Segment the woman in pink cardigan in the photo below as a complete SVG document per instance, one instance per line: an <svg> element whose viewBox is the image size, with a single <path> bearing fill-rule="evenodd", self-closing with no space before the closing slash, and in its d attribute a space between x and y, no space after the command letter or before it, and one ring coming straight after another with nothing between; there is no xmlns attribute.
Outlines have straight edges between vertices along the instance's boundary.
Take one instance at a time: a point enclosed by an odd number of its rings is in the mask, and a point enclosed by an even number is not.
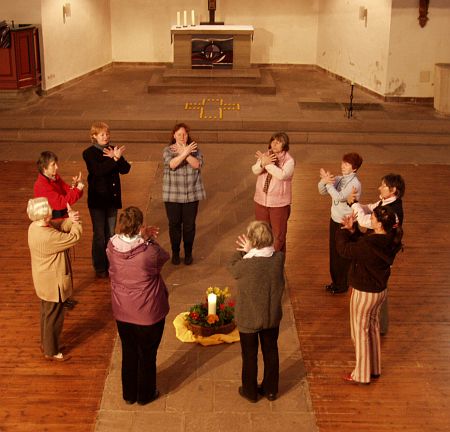
<svg viewBox="0 0 450 432"><path fill-rule="evenodd" d="M292 189L291 184L295 165L295 161L288 152L289 148L289 138L287 134L283 132L278 132L271 136L269 143L268 151L264 153L258 151L256 154L257 161L252 167L253 172L257 176L256 188L254 197L255 205L255 219L268 222L271 226L274 237L274 245L275 251L286 251L286 245L287 223L290 215L292 196Z"/></svg>

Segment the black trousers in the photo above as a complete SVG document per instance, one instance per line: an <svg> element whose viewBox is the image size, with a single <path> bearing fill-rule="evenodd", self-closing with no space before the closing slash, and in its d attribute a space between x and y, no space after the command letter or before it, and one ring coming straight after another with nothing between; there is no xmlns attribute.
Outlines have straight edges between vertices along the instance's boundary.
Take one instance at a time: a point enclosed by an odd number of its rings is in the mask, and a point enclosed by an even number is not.
<svg viewBox="0 0 450 432"><path fill-rule="evenodd" d="M342 257L338 252L336 248L336 242L335 238L336 234L336 231L341 229L341 224L337 223L330 219L329 234L329 251L330 269L330 273L333 285L339 290L343 291L348 289L348 280L347 280L349 268L352 261Z"/></svg>
<svg viewBox="0 0 450 432"><path fill-rule="evenodd" d="M265 393L270 393L274 394L278 393L279 371L279 359L277 342L279 333L279 327L274 328L265 329L255 333L240 333L240 338L242 361L242 386L245 395L253 399L257 398L257 385L258 366L257 362L258 354L258 341L260 341L263 356L264 368L263 380L261 385Z"/></svg>
<svg viewBox="0 0 450 432"><path fill-rule="evenodd" d="M165 318L158 323L151 325L140 325L116 321L122 345L122 371L121 369L122 383L123 399L129 401L148 402L153 396L156 389L156 362L157 352L163 333L165 322Z"/></svg>
<svg viewBox="0 0 450 432"><path fill-rule="evenodd" d="M109 239L114 235L115 231L117 215L117 208L89 208L93 229L92 252L92 260L93 266L96 272L107 272L109 265L106 253L106 249Z"/></svg>
<svg viewBox="0 0 450 432"><path fill-rule="evenodd" d="M169 233L171 244L172 252L179 255L181 241L183 238L185 256L191 256L192 252L196 229L196 218L198 210L198 201L187 203L164 202L166 212L169 222Z"/></svg>
<svg viewBox="0 0 450 432"><path fill-rule="evenodd" d="M60 336L62 331L64 320L64 307L62 302L50 302L41 299L40 312L41 345L43 349L44 355L51 356L58 354L60 351Z"/></svg>

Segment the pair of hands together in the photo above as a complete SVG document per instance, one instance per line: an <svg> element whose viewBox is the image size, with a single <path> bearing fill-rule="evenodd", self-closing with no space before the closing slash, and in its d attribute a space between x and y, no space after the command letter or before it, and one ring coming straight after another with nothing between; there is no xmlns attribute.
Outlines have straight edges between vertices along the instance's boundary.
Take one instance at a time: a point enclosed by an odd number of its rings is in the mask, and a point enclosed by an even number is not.
<svg viewBox="0 0 450 432"><path fill-rule="evenodd" d="M72 188L76 187L80 190L83 190L84 186L84 184L82 181L82 177L81 170L78 174L78 175L72 177L72 181L71 184Z"/></svg>
<svg viewBox="0 0 450 432"><path fill-rule="evenodd" d="M198 150L198 146L196 142L192 141L190 144L176 143L175 143L170 146L170 150L174 153L185 156L186 157L193 153L194 153Z"/></svg>
<svg viewBox="0 0 450 432"><path fill-rule="evenodd" d="M103 149L103 156L111 158L117 161L121 158L126 148L125 146L121 146L121 147L116 146L114 147L107 147Z"/></svg>
<svg viewBox="0 0 450 432"><path fill-rule="evenodd" d="M255 157L260 160L261 166L264 167L271 164L275 164L277 160L277 156L273 153L269 152L264 153L260 151L255 152Z"/></svg>

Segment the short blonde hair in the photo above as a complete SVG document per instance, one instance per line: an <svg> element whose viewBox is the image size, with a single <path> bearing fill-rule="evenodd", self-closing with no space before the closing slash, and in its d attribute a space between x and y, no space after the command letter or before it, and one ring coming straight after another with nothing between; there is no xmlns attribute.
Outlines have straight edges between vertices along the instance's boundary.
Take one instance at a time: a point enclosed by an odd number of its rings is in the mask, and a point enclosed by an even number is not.
<svg viewBox="0 0 450 432"><path fill-rule="evenodd" d="M52 215L52 209L48 202L48 199L44 197L29 199L27 208L27 212L28 216L31 221L39 221L44 219Z"/></svg>
<svg viewBox="0 0 450 432"><path fill-rule="evenodd" d="M92 124L90 131L91 142L94 144L98 141L95 139L97 138L93 137L102 131L109 131L110 130L109 125L103 122L94 122L96 123Z"/></svg>
<svg viewBox="0 0 450 432"><path fill-rule="evenodd" d="M267 222L263 221L252 221L247 227L247 236L253 247L257 249L261 249L265 247L272 246L274 242L272 231L270 226Z"/></svg>

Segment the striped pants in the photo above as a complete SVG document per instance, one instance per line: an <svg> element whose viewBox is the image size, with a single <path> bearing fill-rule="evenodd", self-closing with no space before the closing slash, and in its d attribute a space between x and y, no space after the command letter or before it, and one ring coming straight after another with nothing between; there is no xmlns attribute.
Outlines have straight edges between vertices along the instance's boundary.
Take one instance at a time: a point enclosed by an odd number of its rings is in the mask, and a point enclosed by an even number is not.
<svg viewBox="0 0 450 432"><path fill-rule="evenodd" d="M370 383L370 374L381 374L380 332L380 323L379 319L380 309L387 295L387 289L378 293L365 292L352 288L352 292L350 302L350 312L351 336L355 347L356 361L356 365L351 375L354 380L363 383Z"/></svg>

